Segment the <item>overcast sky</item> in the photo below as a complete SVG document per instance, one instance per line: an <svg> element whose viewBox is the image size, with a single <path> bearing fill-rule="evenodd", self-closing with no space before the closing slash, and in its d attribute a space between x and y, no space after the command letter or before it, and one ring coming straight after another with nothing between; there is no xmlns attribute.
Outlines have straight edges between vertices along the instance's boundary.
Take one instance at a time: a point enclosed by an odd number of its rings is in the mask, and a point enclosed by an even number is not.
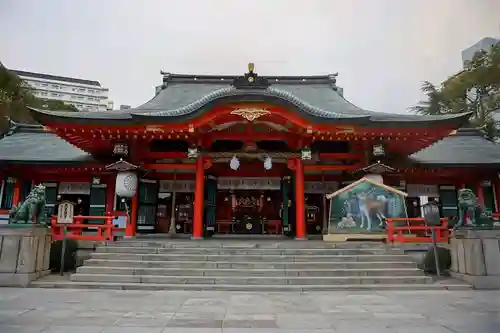
<svg viewBox="0 0 500 333"><path fill-rule="evenodd" d="M262 75L305 75L339 73L338 84L344 88L345 96L356 105L371 110L402 113L420 99L419 87L423 79L438 83L461 67L461 51L485 36L500 37L500 0L84 0L0 0L0 61L9 68L96 80L110 89L110 97L118 104L140 105L154 95L154 86L161 83L160 69L174 73L215 74L241 74L246 71L248 62L254 62L258 73Z"/></svg>

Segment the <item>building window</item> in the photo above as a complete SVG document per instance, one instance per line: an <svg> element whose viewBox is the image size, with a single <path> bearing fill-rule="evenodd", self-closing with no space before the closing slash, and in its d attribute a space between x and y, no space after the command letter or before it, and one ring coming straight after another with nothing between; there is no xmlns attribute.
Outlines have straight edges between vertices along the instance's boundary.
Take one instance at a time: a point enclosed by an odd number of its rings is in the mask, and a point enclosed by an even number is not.
<svg viewBox="0 0 500 333"><path fill-rule="evenodd" d="M78 96L77 99L83 99L83 96Z"/></svg>
<svg viewBox="0 0 500 333"><path fill-rule="evenodd" d="M59 95L56 93L51 93L51 96L56 97Z"/></svg>
<svg viewBox="0 0 500 333"><path fill-rule="evenodd" d="M42 97L43 96L47 96L49 94L46 92L41 92Z"/></svg>
<svg viewBox="0 0 500 333"><path fill-rule="evenodd" d="M12 204L14 192L14 187L15 183L12 181L7 180L3 182L0 208L3 209L10 209L12 208Z"/></svg>
<svg viewBox="0 0 500 333"><path fill-rule="evenodd" d="M47 87L49 85L45 83L43 84L42 85L42 86Z"/></svg>
<svg viewBox="0 0 500 333"><path fill-rule="evenodd" d="M77 90L80 92L84 92L86 90L81 88Z"/></svg>
<svg viewBox="0 0 500 333"><path fill-rule="evenodd" d="M56 210L57 198L57 191L58 183L49 183L43 182L42 184L46 187L45 191L46 195L46 207L45 205L47 215L50 216L55 215L57 214Z"/></svg>

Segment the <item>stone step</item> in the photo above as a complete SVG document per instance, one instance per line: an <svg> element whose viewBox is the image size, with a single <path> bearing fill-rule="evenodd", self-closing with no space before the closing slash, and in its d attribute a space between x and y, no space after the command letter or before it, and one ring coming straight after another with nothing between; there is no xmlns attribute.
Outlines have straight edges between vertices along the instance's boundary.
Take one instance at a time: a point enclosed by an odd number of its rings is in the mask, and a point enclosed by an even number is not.
<svg viewBox="0 0 500 333"><path fill-rule="evenodd" d="M316 269L320 270L331 269L385 269L408 268L416 268L416 263L412 261L370 261L366 262L358 261L330 262L302 262L298 263L268 262L233 262L229 263L223 261L219 262L215 261L160 261L130 260L89 259L84 262L84 267L99 267L103 266L112 267L139 268L167 268L190 269L268 269L287 270Z"/></svg>
<svg viewBox="0 0 500 333"><path fill-rule="evenodd" d="M255 248L174 248L152 247L106 246L99 246L96 250L97 253L123 253L146 254L207 254L216 255L350 255L373 254L383 254L388 253L403 254L403 252L381 248L351 249L329 249L315 248L277 249L273 248L269 249Z"/></svg>
<svg viewBox="0 0 500 333"><path fill-rule="evenodd" d="M235 285L213 284L167 284L145 283L94 282L51 281L38 280L32 283L29 287L42 288L92 289L131 290L157 290L194 291L226 291L257 292L305 292L338 291L380 291L397 290L402 291L433 290L471 290L470 285L459 283L437 284L360 284L326 285Z"/></svg>
<svg viewBox="0 0 500 333"><path fill-rule="evenodd" d="M376 248L386 249L391 247L381 242L333 242L315 241L311 240L303 241L286 240L280 241L245 241L241 240L237 241L227 240L202 240L198 241L194 240L179 240L166 238L162 240L124 240L116 242L110 242L105 244L106 246L143 247L166 248L232 248L239 249L243 248L282 249L308 248L329 249L353 249Z"/></svg>
<svg viewBox="0 0 500 333"><path fill-rule="evenodd" d="M332 269L328 270L308 269L291 270L267 269L217 269L195 268L190 269L168 268L143 268L92 266L82 266L77 269L77 273L86 274L127 275L139 275L184 276L207 276L220 277L239 276L244 277L248 276L273 277L282 276L280 277L291 276L315 277L334 276L424 276L423 272L416 268L390 269Z"/></svg>
<svg viewBox="0 0 500 333"><path fill-rule="evenodd" d="M86 274L76 273L70 276L70 280L74 282L109 282L132 283L174 284L213 284L236 285L321 285L344 284L417 284L433 283L432 277L424 276L373 276L368 277L364 276L319 277L304 276L296 277L273 277L269 276L261 277L239 277L235 276L227 277L199 276L178 276L172 277L168 276L148 275L126 275L104 274Z"/></svg>
<svg viewBox="0 0 500 333"><path fill-rule="evenodd" d="M340 255L206 255L202 253L198 254L145 254L123 253L102 253L94 252L90 257L94 259L109 259L159 261L214 261L237 262L257 261L268 262L331 262L354 261L406 261L409 256L400 254L386 254Z"/></svg>

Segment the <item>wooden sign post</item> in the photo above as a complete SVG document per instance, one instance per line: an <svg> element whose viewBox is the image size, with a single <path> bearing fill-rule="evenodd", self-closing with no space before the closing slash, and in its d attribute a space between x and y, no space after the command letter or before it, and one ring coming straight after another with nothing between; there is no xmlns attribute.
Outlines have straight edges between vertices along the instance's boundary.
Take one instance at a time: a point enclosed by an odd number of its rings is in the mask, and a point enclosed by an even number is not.
<svg viewBox="0 0 500 333"><path fill-rule="evenodd" d="M64 224L63 233L62 245L61 250L60 271L60 275L63 276L64 272L65 259L66 245L67 225L73 223L74 217L74 209L75 203L68 201L64 201L59 204L58 208L57 217L57 224Z"/></svg>

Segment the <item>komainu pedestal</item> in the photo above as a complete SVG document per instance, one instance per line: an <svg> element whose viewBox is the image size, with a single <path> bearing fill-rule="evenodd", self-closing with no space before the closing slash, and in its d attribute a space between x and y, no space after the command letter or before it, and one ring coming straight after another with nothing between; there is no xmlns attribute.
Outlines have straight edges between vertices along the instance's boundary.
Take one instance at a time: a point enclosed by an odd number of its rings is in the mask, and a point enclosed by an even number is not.
<svg viewBox="0 0 500 333"><path fill-rule="evenodd" d="M51 239L50 230L41 225L25 225L0 225L0 286L12 286L25 287L32 281L40 277L50 274L49 266Z"/></svg>
<svg viewBox="0 0 500 333"><path fill-rule="evenodd" d="M464 228L455 230L451 237L451 243L450 247L452 259L451 273L455 277L471 283L477 289L500 289L500 229L486 230Z"/></svg>

